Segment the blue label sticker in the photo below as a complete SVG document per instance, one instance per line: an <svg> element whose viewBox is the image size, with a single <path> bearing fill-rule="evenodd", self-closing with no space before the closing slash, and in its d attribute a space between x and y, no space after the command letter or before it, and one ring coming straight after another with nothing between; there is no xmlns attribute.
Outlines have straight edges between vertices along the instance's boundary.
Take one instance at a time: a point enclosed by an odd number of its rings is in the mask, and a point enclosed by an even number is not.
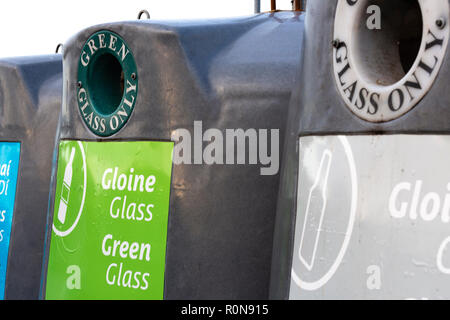
<svg viewBox="0 0 450 320"><path fill-rule="evenodd" d="M20 143L16 142L0 142L0 299L4 300L4 295L6 276L7 263L9 248L11 230L14 208L16 189L19 163L20 153Z"/></svg>

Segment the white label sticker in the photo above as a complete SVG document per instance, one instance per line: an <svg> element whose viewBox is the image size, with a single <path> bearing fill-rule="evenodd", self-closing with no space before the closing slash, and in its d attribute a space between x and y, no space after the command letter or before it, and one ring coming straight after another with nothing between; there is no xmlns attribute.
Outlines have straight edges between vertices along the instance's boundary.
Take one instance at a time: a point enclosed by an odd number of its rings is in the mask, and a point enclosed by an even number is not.
<svg viewBox="0 0 450 320"><path fill-rule="evenodd" d="M299 143L299 166L297 206L290 291L290 299L391 299L424 298L433 299L450 298L450 173L448 169L450 158L450 136L385 135L381 136L339 136L301 137Z"/></svg>

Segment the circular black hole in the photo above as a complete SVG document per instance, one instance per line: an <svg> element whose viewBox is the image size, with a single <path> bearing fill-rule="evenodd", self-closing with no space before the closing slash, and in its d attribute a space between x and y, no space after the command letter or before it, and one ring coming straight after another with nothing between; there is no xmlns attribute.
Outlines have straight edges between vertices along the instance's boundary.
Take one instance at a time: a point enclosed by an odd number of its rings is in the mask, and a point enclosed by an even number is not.
<svg viewBox="0 0 450 320"><path fill-rule="evenodd" d="M104 115L109 115L114 113L119 106L122 100L124 89L124 75L122 67L118 59L113 55L109 53L103 53L96 56L89 66L88 75L88 91L94 108L100 113Z"/></svg>
<svg viewBox="0 0 450 320"><path fill-rule="evenodd" d="M364 78L369 82L379 85L387 86L397 82L403 78L413 65L417 57L422 41L423 25L421 9L417 0L365 0L366 5L362 6L364 9L357 21L357 28L354 35L354 43L356 55L356 60ZM364 10L373 4L380 8L381 18L381 22L380 29L370 29L367 25L367 20L370 15Z"/></svg>
<svg viewBox="0 0 450 320"><path fill-rule="evenodd" d="M402 18L402 24L399 35L399 50L400 58L404 72L407 73L413 65L419 52L422 40L423 26L421 11L418 1L410 1Z"/></svg>

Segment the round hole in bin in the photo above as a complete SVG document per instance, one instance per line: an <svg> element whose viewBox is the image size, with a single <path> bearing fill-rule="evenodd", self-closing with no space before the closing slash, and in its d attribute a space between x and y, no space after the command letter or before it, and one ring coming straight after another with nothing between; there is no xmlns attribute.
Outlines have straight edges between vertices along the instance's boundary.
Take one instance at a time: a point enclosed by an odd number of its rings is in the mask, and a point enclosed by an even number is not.
<svg viewBox="0 0 450 320"><path fill-rule="evenodd" d="M422 12L419 4L417 0L364 0L367 4L362 8L368 8L373 5L378 6L381 17L381 23L380 28L369 28L367 22L371 14L366 12L365 10L360 12L356 23L353 41L355 58L362 76L370 83L383 86L389 86L399 81L406 75L413 65L418 55L422 40L423 29Z"/></svg>
<svg viewBox="0 0 450 320"><path fill-rule="evenodd" d="M118 59L112 53L105 52L96 56L89 66L88 75L88 89L93 106L100 114L107 115L113 114L119 107L123 97L124 89L124 74L122 66Z"/></svg>

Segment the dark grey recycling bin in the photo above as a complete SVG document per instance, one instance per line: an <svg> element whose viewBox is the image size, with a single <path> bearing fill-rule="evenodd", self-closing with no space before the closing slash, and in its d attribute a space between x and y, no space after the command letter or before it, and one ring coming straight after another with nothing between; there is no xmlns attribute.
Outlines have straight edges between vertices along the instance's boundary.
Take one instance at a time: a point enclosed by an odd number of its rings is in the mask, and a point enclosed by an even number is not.
<svg viewBox="0 0 450 320"><path fill-rule="evenodd" d="M60 54L50 55L0 59L0 157L1 161L0 178L1 191L0 198L0 297L8 299L38 299L39 292L48 204L48 198L53 160L53 153L62 97L62 59Z"/></svg>
<svg viewBox="0 0 450 320"><path fill-rule="evenodd" d="M171 22L144 20L105 24L84 29L65 44L64 63L64 94L57 165L50 203L46 258L43 277L42 298L47 299L268 299L274 221L279 179L277 162L281 153L287 109L300 59L305 19L300 12L278 12L234 19Z"/></svg>
<svg viewBox="0 0 450 320"><path fill-rule="evenodd" d="M450 77L450 62L448 52L449 26L449 1L319 1L308 1L304 54L290 105L278 203L272 265L270 298L275 299L448 299L450 294L448 285L450 260L449 213L448 207L450 122L448 85Z"/></svg>

